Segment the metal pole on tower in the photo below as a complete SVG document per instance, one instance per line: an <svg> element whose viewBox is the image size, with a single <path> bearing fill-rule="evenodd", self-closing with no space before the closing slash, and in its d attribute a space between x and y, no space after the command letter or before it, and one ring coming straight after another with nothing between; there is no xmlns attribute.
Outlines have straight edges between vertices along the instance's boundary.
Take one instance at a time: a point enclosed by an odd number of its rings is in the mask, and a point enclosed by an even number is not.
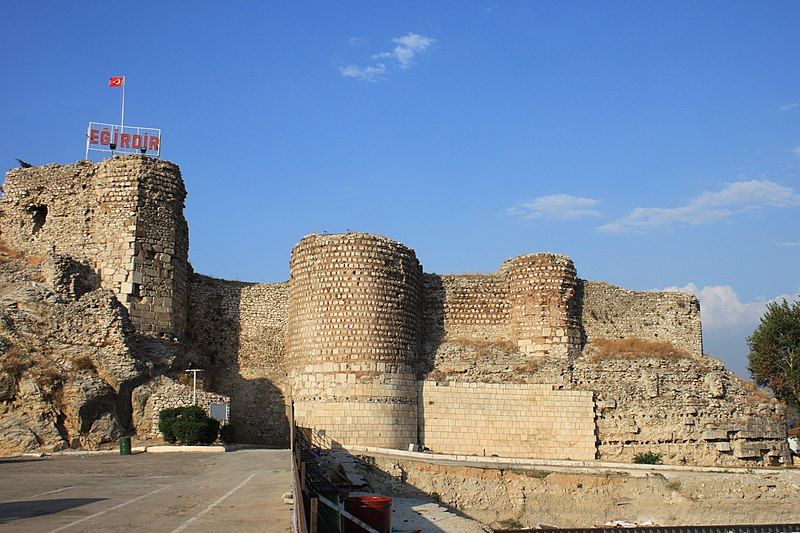
<svg viewBox="0 0 800 533"><path fill-rule="evenodd" d="M122 78L122 102L120 134L124 132L124 125L125 103L125 92L126 78L124 75Z"/></svg>

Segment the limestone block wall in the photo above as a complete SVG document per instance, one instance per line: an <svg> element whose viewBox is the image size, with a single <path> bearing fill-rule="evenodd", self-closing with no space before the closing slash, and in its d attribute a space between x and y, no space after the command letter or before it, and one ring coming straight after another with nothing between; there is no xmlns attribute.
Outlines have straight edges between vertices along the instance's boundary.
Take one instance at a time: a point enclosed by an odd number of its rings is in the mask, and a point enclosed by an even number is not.
<svg viewBox="0 0 800 533"><path fill-rule="evenodd" d="M581 318L585 334L589 341L595 338L619 339L632 337L652 341L667 341L672 343L675 347L692 355L702 355L702 334L699 302L695 296L677 292L650 292L630 291L602 282L582 281L580 286L582 306Z"/></svg>
<svg viewBox="0 0 800 533"><path fill-rule="evenodd" d="M289 442L289 425L286 405L288 401L285 359L285 336L288 308L288 283L259 284L222 280L193 274L190 281L187 339L194 349L201 353L209 363L210 388L230 397L232 423L236 426L237 438L240 442L276 446L287 446Z"/></svg>
<svg viewBox="0 0 800 533"><path fill-rule="evenodd" d="M355 233L334 235L308 235L293 248L290 266L287 362L297 424L323 431L329 438L343 444L363 444L402 449L417 441L417 393L415 373L419 349L422 308L422 270L413 251L401 244L375 235Z"/></svg>
<svg viewBox="0 0 800 533"><path fill-rule="evenodd" d="M141 332L180 337L183 333L188 263L188 233L182 211L186 193L178 167L171 163L142 156L133 155L106 159L98 163L82 161L72 165L53 165L11 170L6 175L0 207L0 230L2 238L9 246L33 255L66 254L89 263L99 274L100 286L113 291L130 312L134 323Z"/></svg>
<svg viewBox="0 0 800 533"><path fill-rule="evenodd" d="M725 369L723 364L709 357L667 360L644 356L639 358L593 360L579 359L575 364L572 376L575 387L593 391L597 396L599 459L615 461L631 461L635 454L650 451L663 454L665 463L710 465L785 464L789 461L782 407L773 399Z"/></svg>
<svg viewBox="0 0 800 533"><path fill-rule="evenodd" d="M584 390L557 390L552 385L532 384L504 384L419 381L419 397L422 443L436 453L553 459L594 460L596 453L595 420L593 392Z"/></svg>

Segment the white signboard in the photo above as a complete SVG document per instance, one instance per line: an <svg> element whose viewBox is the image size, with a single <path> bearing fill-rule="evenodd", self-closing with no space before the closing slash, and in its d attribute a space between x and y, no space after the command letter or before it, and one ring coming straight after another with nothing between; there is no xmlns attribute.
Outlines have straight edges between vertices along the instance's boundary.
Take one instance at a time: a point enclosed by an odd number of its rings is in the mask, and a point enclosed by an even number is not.
<svg viewBox="0 0 800 533"><path fill-rule="evenodd" d="M91 151L124 154L138 153L155 157L160 157L161 141L161 129L118 125L94 122L89 122L86 134L86 159Z"/></svg>
<svg viewBox="0 0 800 533"><path fill-rule="evenodd" d="M212 403L210 406L210 417L217 420L221 422L226 422L228 419L228 406L224 403Z"/></svg>

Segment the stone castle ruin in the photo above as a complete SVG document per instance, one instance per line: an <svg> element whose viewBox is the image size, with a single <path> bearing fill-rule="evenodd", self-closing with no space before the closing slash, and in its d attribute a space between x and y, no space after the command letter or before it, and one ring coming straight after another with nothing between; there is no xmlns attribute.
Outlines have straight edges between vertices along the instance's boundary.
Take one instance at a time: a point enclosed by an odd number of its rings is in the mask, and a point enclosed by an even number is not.
<svg viewBox="0 0 800 533"><path fill-rule="evenodd" d="M495 273L482 275L442 275L425 273L413 249L384 237L361 233L305 236L292 250L288 283L249 283L216 279L194 273L188 261L188 229L183 213L186 191L177 165L141 156L126 156L91 162L10 170L5 180L0 228L5 245L32 254L70 257L90 270L100 288L113 292L140 336L191 354L206 367L205 389L230 398L231 417L241 441L279 446L288 444L287 406L293 403L297 425L312 427L334 442L403 449L413 442L438 453L583 460L631 460L636 453L657 452L669 463L717 465L789 463L782 406L703 353L699 303L694 296L672 292L637 292L579 278L571 258L549 253L529 254L506 260Z"/></svg>

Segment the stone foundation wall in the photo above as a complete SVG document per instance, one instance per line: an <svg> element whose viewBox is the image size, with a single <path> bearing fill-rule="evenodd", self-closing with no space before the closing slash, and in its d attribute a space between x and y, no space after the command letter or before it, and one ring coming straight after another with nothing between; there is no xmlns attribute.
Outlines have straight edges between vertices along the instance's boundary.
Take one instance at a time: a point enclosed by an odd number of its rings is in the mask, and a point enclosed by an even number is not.
<svg viewBox="0 0 800 533"><path fill-rule="evenodd" d="M677 348L695 356L702 354L702 335L699 302L695 296L676 292L648 292L630 291L602 282L582 281L580 298L582 305L581 319L585 335L590 342L593 338L619 339L626 338L637 338L650 341L666 341L671 343Z"/></svg>
<svg viewBox="0 0 800 533"><path fill-rule="evenodd" d="M708 357L670 360L642 357L635 359L588 361L584 359L577 361L572 374L574 386L594 391L597 398L599 459L614 461L631 461L635 454L650 451L662 454L664 462L670 464L721 465L766 465L789 464L783 410L776 401L726 370L722 363Z"/></svg>
<svg viewBox="0 0 800 533"><path fill-rule="evenodd" d="M595 420L593 392L584 390L556 390L550 385L495 384L485 383L443 383L420 381L419 386L419 406L422 444L436 453L553 459L594 460L596 455Z"/></svg>
<svg viewBox="0 0 800 533"><path fill-rule="evenodd" d="M285 336L288 307L288 283L256 284L222 280L193 274L190 282L187 337L191 345L208 360L210 375L210 388L231 397L231 421L236 427L239 442L277 446L287 446L289 441L289 426L286 407L288 400L285 361Z"/></svg>

